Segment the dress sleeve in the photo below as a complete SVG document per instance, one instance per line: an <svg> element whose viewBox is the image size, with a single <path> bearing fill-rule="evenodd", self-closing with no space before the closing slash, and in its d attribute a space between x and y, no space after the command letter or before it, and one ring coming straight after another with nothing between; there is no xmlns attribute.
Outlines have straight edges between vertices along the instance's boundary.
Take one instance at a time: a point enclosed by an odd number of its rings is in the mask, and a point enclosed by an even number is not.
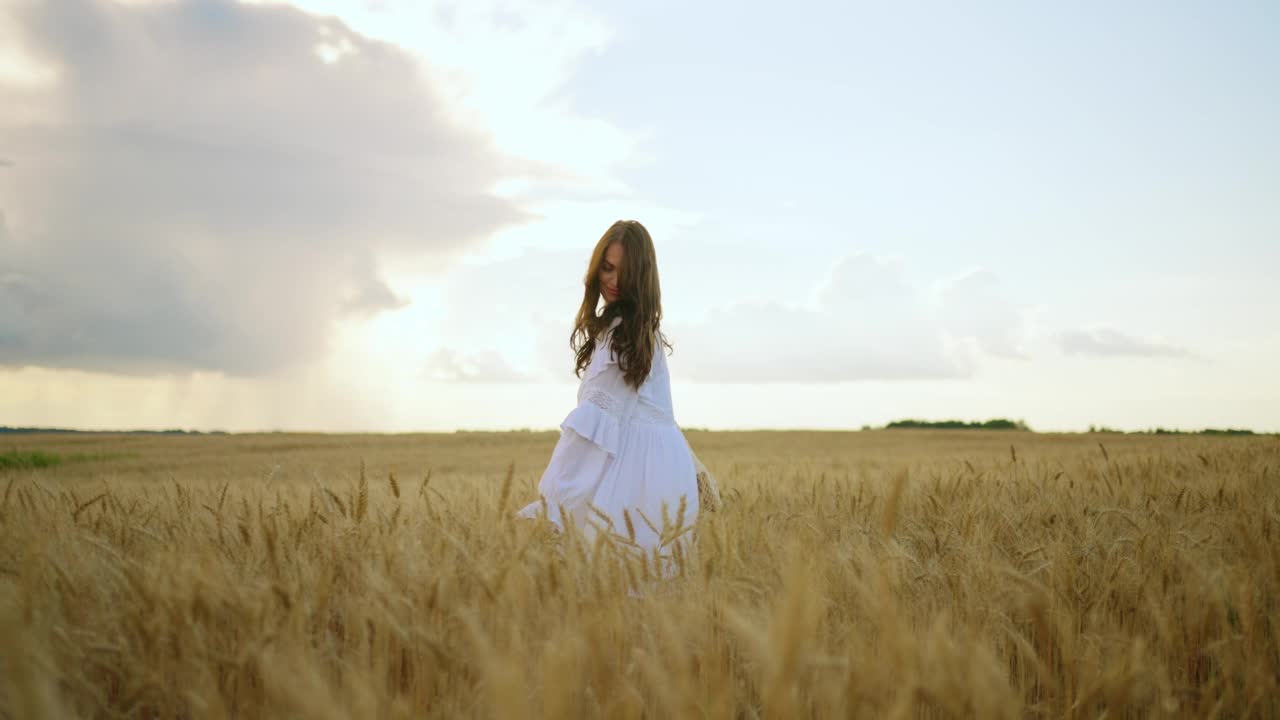
<svg viewBox="0 0 1280 720"><path fill-rule="evenodd" d="M596 345L584 376L584 382L594 377L605 370L607 366L619 364L612 352L611 344L612 338L612 328L598 337Z"/></svg>

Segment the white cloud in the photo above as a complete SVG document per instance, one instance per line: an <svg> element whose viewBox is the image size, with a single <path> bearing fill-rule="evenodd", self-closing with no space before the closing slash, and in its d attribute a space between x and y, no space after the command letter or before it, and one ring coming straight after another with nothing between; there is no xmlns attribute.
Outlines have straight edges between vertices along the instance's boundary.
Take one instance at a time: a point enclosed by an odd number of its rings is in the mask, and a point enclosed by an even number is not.
<svg viewBox="0 0 1280 720"><path fill-rule="evenodd" d="M1161 339L1141 339L1107 327L1101 327L1093 329L1062 332L1060 338L1062 350L1069 355L1086 355L1110 357L1162 357L1185 358L1196 357L1195 353L1185 348Z"/></svg>
<svg viewBox="0 0 1280 720"><path fill-rule="evenodd" d="M0 233L0 364L76 368L125 373L201 369L260 375L322 355L334 324L343 314L401 307L402 301L377 272L380 263L405 259L443 264L500 227L528 219L516 205L489 192L516 165L495 153L486 137L456 126L413 58L397 48L354 34L342 23L281 6L249 6L218 0L125 6L103 1L9 5L0 18L6 37L19 37L25 54L57 76L57 82L39 89L0 82L0 107L22 109L0 115L0 144L10 165L0 172L0 206L7 230ZM315 53L324 44L345 50L327 62Z"/></svg>
<svg viewBox="0 0 1280 720"><path fill-rule="evenodd" d="M409 301L396 295L382 280L374 276L366 277L364 286L356 289L348 298L344 305L346 311L358 314L371 314L384 310L398 309L407 305Z"/></svg>
<svg viewBox="0 0 1280 720"><path fill-rule="evenodd" d="M491 350L472 354L466 354L442 347L428 357L426 365L426 377L432 381L505 383L537 381L535 377L515 369L508 364L499 352Z"/></svg>
<svg viewBox="0 0 1280 720"><path fill-rule="evenodd" d="M989 270L975 270L960 276L943 288L939 296L939 317L948 332L958 337L972 338L980 350L990 355L1010 358L1029 359L1023 347L1027 330L1021 311L1001 294L999 279Z"/></svg>
<svg viewBox="0 0 1280 720"><path fill-rule="evenodd" d="M590 250L589 244L582 250L549 250L527 249L509 258L482 262L464 262L454 267L445 281L442 294L444 312L439 326L442 342L449 347L435 350L431 356L439 360L440 353L453 352L480 356L500 346L504 357L517 358L522 362L501 361L517 368L520 377L554 381L572 379L572 352L568 345L568 338L574 316L582 296L582 276L585 272ZM447 373L435 375L438 380L465 380L464 375Z"/></svg>
<svg viewBox="0 0 1280 720"><path fill-rule="evenodd" d="M706 255L719 256L719 245L700 249L678 245L659 252L669 260L663 279L678 277L690 287L675 287L664 281L664 299L687 295L679 312L667 311L664 328L675 349L671 362L675 375L703 382L796 382L815 383L863 380L955 379L973 375L983 355L1027 359L1020 345L1026 333L1021 312L1000 296L998 279L989 272L968 273L942 287L938 299L909 284L900 261L858 253L836 260L807 307L756 298L721 306L689 305L718 296L719 290L704 291L708 279L690 265ZM567 339L580 296L590 243L583 242L578 250L527 250L502 260L460 263L451 273L443 295L445 311L440 333L455 350L477 353L501 346L508 363L520 368L525 377L572 381L572 353ZM699 321L679 321L697 312Z"/></svg>
<svg viewBox="0 0 1280 720"><path fill-rule="evenodd" d="M704 322L696 324L673 324L668 332L675 350L671 362L675 374L705 382L832 382L879 379L892 380L968 377L972 372L970 359L949 349L941 336L941 326L922 300L920 293L905 281L899 262L856 253L837 261L824 287L817 294L819 309L799 308L773 303L747 303L712 310Z"/></svg>
<svg viewBox="0 0 1280 720"><path fill-rule="evenodd" d="M501 152L524 159L521 191L530 193L528 199L574 193L615 195L629 192L613 172L621 165L636 163L644 134L628 131L576 109L582 105L563 93L576 67L604 49L616 31L601 19L595 6L575 0L425 0L410 2L370 2L366 0L287 0L292 4L317 13L340 16L361 33L387 41L415 53L441 96L448 100L443 110L459 125L485 128Z"/></svg>

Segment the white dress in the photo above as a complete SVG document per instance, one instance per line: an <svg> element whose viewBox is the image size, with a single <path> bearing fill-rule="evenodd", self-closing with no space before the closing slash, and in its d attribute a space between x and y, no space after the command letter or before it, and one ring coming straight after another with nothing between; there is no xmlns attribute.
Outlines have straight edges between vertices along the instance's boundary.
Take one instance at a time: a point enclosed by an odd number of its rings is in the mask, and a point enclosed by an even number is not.
<svg viewBox="0 0 1280 720"><path fill-rule="evenodd" d="M623 373L610 347L611 333L622 320L617 318L597 340L596 349L586 368L577 393L577 405L560 425L562 433L537 487L546 504L548 519L563 529L559 505L590 541L600 531L612 531L620 546L642 551L653 559L655 547L664 563L663 576L674 570L669 561L678 544L687 555L691 541L691 528L700 508L693 453L673 415L670 378L663 346L655 340L655 352L650 373L638 391L625 383ZM516 512L523 517L536 517L543 511L541 498ZM635 544L630 541L624 510L630 512ZM682 495L686 504L681 524L675 525ZM660 538L664 525L663 503L672 530Z"/></svg>

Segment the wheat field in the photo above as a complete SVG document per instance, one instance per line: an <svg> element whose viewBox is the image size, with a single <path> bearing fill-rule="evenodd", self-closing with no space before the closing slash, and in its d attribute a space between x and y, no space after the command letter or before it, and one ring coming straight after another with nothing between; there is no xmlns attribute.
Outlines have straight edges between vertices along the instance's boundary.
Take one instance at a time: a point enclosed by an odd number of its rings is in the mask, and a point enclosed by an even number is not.
<svg viewBox="0 0 1280 720"><path fill-rule="evenodd" d="M815 717L1280 717L1280 491L1280 438L903 430L849 432L689 432L690 443L721 482L725 508L699 517L691 529L697 544L667 581L607 537L594 546L510 513L531 500L557 434L532 432L399 435L17 435L0 438L0 451L52 453L75 461L0 471L0 712L4 718Z"/></svg>

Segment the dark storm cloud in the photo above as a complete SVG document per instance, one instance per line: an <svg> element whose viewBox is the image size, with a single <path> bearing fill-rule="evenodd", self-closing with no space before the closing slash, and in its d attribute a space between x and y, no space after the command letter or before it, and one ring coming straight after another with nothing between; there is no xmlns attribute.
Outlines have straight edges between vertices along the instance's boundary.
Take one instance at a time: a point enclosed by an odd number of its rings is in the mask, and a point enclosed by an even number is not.
<svg viewBox="0 0 1280 720"><path fill-rule="evenodd" d="M107 2L23 3L0 13L27 56L55 71L56 83L40 91L0 85L0 106L22 109L0 125L0 364L65 367L133 373L201 368L256 375L295 365L321 353L334 321L345 313L370 313L404 304L377 271L396 258L448 258L503 225L526 219L518 209L487 192L508 168L481 136L452 125L411 56L353 33L340 23L281 6L244 6L225 0L191 0L167 4L122 6ZM336 48L328 64L316 52L321 47Z"/></svg>

